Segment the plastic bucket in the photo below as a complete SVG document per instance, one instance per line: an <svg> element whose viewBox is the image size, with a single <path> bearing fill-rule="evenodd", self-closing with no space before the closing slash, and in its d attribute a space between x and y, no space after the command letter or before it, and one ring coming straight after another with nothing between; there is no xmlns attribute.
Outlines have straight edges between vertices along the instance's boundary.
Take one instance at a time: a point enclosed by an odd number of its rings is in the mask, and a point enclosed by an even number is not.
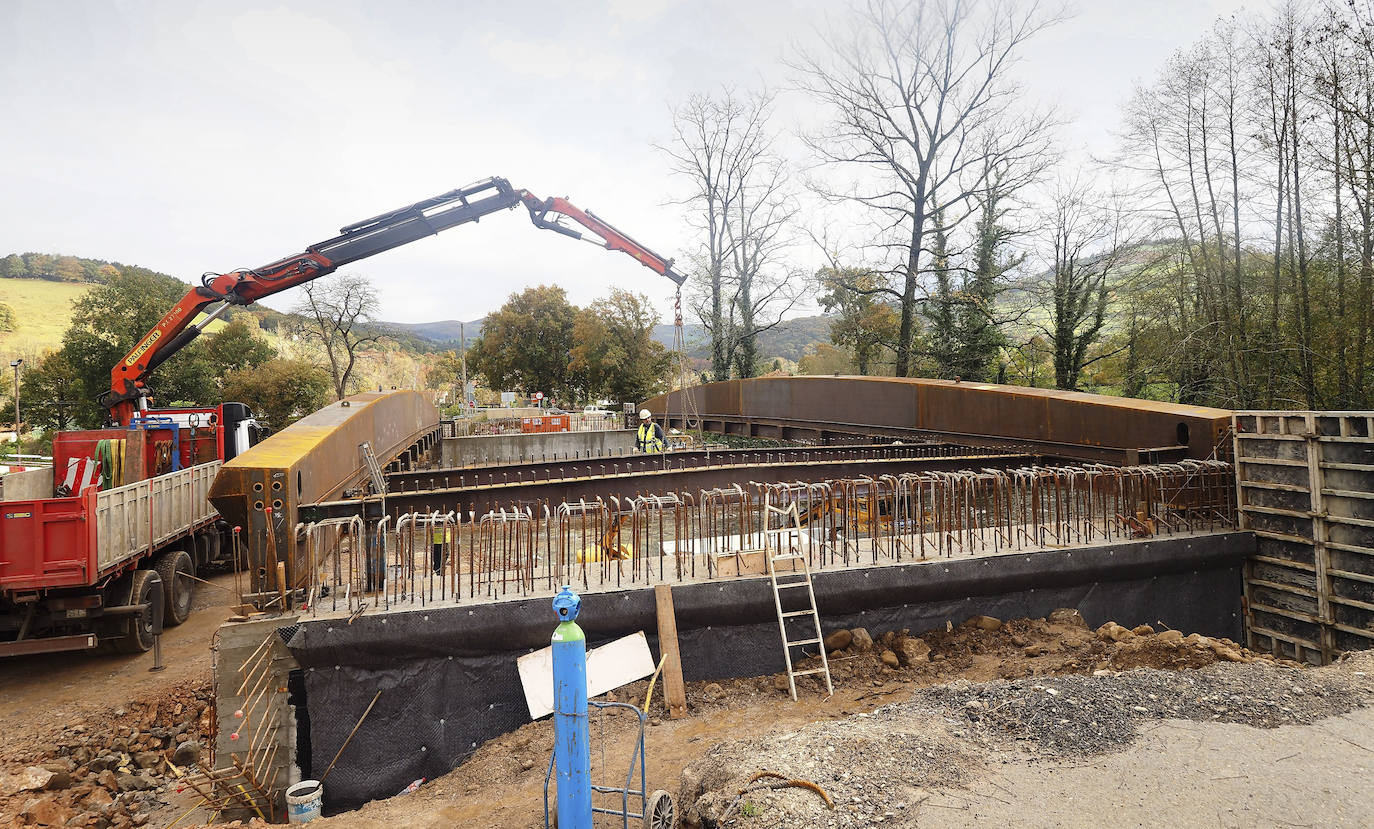
<svg viewBox="0 0 1374 829"><path fill-rule="evenodd" d="M294 824L306 823L320 816L322 807L323 793L323 786L319 781L311 780L304 780L289 787L285 793L289 823Z"/></svg>

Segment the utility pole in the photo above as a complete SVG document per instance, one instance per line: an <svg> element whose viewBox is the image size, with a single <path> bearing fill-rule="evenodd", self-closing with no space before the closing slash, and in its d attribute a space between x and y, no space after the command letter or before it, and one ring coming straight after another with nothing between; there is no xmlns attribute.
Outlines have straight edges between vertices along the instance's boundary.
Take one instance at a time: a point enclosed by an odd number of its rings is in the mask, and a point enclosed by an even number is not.
<svg viewBox="0 0 1374 829"><path fill-rule="evenodd" d="M19 375L19 367L23 362L23 358L18 358L10 363L14 371L14 392L15 414L15 432L16 454L22 454L22 440L20 430L20 398Z"/></svg>
<svg viewBox="0 0 1374 829"><path fill-rule="evenodd" d="M461 396L461 405L465 417L468 412L469 403L467 395L467 389L468 379L466 363L466 351L465 324L460 320L460 341L461 379L462 383Z"/></svg>

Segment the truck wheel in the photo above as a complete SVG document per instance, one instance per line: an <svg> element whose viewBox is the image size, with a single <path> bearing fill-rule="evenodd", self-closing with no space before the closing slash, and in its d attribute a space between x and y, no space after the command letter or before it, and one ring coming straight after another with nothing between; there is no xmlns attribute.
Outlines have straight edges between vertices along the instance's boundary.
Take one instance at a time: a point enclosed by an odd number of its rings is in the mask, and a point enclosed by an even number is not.
<svg viewBox="0 0 1374 829"><path fill-rule="evenodd" d="M209 562L210 558L209 553L210 537L210 533L203 533L194 536L189 540L190 549L189 551L193 559L193 563L197 571L202 570Z"/></svg>
<svg viewBox="0 0 1374 829"><path fill-rule="evenodd" d="M194 575L194 566L188 553L181 550L169 550L159 555L155 568L161 579L164 593L164 613L163 622L165 626L176 626L184 622L190 616L195 583L188 576Z"/></svg>
<svg viewBox="0 0 1374 829"><path fill-rule="evenodd" d="M128 654L144 653L153 647L154 632L160 625L160 620L154 619L154 592L162 590L161 578L156 570L137 570L132 573L132 588L130 595L130 604L147 604L151 606L142 612L128 616L123 624L123 635L114 641L114 647L118 652Z"/></svg>

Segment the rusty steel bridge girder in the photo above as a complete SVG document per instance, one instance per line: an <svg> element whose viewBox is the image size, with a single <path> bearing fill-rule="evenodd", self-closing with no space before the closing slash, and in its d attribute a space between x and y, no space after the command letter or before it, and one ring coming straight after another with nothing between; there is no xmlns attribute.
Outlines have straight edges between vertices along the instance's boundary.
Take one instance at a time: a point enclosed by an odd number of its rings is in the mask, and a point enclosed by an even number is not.
<svg viewBox="0 0 1374 829"><path fill-rule="evenodd" d="M299 507L303 504L346 497L350 491L368 489L369 476L359 447L367 442L380 464L406 467L433 448L440 432L438 411L426 397L412 390L358 393L314 412L225 463L212 486L209 499L228 523L242 529L241 542L254 593L297 587L307 575L306 563L295 554ZM285 585L278 584L275 564L284 564Z"/></svg>
<svg viewBox="0 0 1374 829"><path fill-rule="evenodd" d="M301 521L362 516L369 519L412 512L452 511L479 515L515 504L573 502L705 489L764 482L808 482L922 472L1012 468L1040 462L1040 457L1023 453L972 450L947 453L919 452L949 447L870 446L829 449L800 447L787 450L750 450L731 454L731 463L706 462L706 453L669 453L654 459L640 458L632 470L612 459L560 462L562 475L548 476L554 464L542 464L544 476L530 475L530 465L513 465L475 470L450 470L449 487L392 491L384 499L374 498L317 503L301 509ZM401 480L442 480L443 470L430 474L420 471ZM698 465L683 464L679 455L697 455Z"/></svg>
<svg viewBox="0 0 1374 829"><path fill-rule="evenodd" d="M801 376L722 381L675 391L651 399L642 404L667 426L686 428L699 424L707 431L757 437L826 442L836 436L856 436L941 439L963 444L1026 447L1048 457L1130 465L1227 456L1231 411L1155 401L1005 385L910 378L832 376Z"/></svg>

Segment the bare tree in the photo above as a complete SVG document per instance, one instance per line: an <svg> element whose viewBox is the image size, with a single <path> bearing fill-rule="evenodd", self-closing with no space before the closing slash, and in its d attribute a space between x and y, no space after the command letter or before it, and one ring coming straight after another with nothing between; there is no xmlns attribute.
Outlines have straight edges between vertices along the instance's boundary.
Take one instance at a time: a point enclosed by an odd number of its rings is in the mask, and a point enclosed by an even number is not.
<svg viewBox="0 0 1374 829"><path fill-rule="evenodd" d="M375 318L379 303L376 291L364 276L348 273L339 277L305 283L303 287L304 296L292 311L297 317L292 331L306 341L321 346L328 361L336 399L343 399L348 393L349 385L361 353L366 347L383 341L388 335L378 327Z"/></svg>
<svg viewBox="0 0 1374 829"><path fill-rule="evenodd" d="M788 193L785 164L774 150L774 137L768 127L774 97L768 91L742 95L727 87L715 95L694 95L674 111L674 142L660 148L673 162L674 171L692 183L684 203L691 208L690 219L702 237L697 257L698 293L692 300L696 314L711 334L713 378L728 379L733 368L737 376L752 376L756 370L758 334L779 324L797 300L796 281L781 259L789 244L796 207Z"/></svg>
<svg viewBox="0 0 1374 829"><path fill-rule="evenodd" d="M918 305L927 296L922 281L927 236L947 233L978 208L975 196L986 191L987 176L1007 164L1017 169L1042 167L1055 119L1049 111L1027 112L1016 104L1022 93L1013 77L1020 50L1027 40L1059 19L1034 3L952 0L868 0L842 24L832 25L823 54L804 54L795 61L801 87L830 110L830 125L806 141L824 164L858 169L861 180L849 187L817 186L824 197L853 201L873 212L881 234L891 281L879 290L897 299L901 319L896 352L896 374L906 376L912 372Z"/></svg>
<svg viewBox="0 0 1374 829"><path fill-rule="evenodd" d="M1056 388L1078 390L1084 369L1112 352L1093 353L1093 349L1100 341L1106 319L1109 294L1131 247L1126 209L1119 203L1102 205L1088 182L1059 182L1052 198L1045 248L1047 267L1042 283L1031 290L1042 295L1039 303L1049 312L1046 322L1037 326L1045 336L1052 350Z"/></svg>

